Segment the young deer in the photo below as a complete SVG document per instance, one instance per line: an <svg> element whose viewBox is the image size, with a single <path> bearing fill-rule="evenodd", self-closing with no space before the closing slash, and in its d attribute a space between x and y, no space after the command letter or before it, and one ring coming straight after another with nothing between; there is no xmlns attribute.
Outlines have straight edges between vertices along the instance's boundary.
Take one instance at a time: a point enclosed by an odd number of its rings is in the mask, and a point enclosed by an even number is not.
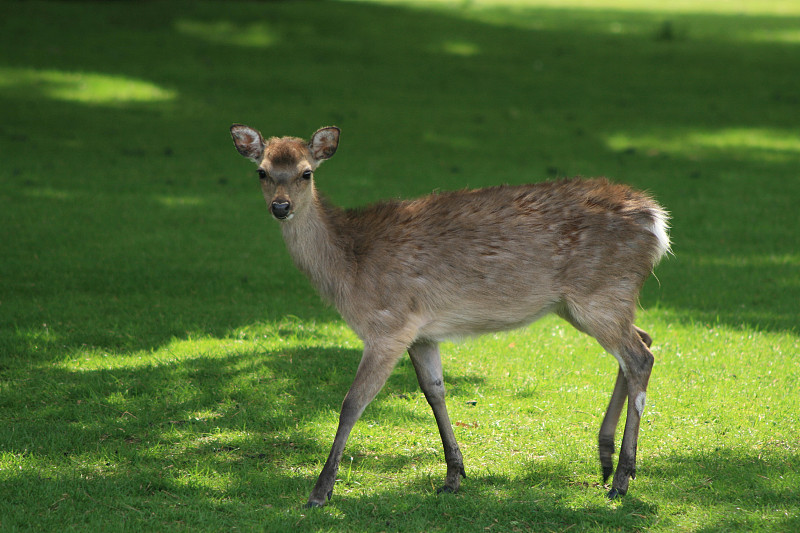
<svg viewBox="0 0 800 533"><path fill-rule="evenodd" d="M236 123L230 129L237 151L257 164L263 195L274 218L278 220L290 255L326 300L331 301L365 345L353 384L344 399L332 448L306 506L321 506L330 499L345 444L356 421L383 386L399 358L408 350L422 390L432 409L444 447L447 472L442 492L456 492L466 474L445 404L445 391L438 343L444 340L522 327L553 311L579 330L592 336L620 363L616 382L599 434L599 455L604 481L612 474L615 429L627 399L627 415L618 463L608 498L624 495L635 472L638 432L653 361L648 334L633 324L639 290L657 262L669 251L667 213L649 195L602 179L565 181L440 193L409 201L391 201L356 210L342 210L327 203L315 190L313 174L321 162L335 155L341 130L332 126L315 131L309 142L290 137L264 139L258 130Z"/></svg>

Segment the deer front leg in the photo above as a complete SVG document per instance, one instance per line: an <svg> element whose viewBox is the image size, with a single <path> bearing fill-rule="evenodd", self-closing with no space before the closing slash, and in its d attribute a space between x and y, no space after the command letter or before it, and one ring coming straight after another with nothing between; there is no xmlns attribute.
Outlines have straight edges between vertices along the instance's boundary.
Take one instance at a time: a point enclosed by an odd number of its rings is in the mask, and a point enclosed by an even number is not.
<svg viewBox="0 0 800 533"><path fill-rule="evenodd" d="M447 473L444 485L436 492L455 492L459 489L462 477L466 478L463 463L463 458L456 440L445 404L445 391L440 353L437 343L433 342L418 341L409 347L408 351L416 372L420 386L434 414L442 441L447 467Z"/></svg>
<svg viewBox="0 0 800 533"><path fill-rule="evenodd" d="M338 427L330 453L318 479L309 497L306 507L321 507L331 498L337 473L346 442L353 427L367 406L374 398L384 385L396 362L404 350L404 346L398 346L393 342L378 348L366 346L353 383L344 399L341 410Z"/></svg>
<svg viewBox="0 0 800 533"><path fill-rule="evenodd" d="M654 361L653 356L643 340L638 337L624 351L626 357L625 374L628 397L627 415L617 468L614 475L611 489L608 494L609 500L627 494L630 479L636 476L636 456L640 423L646 400L646 391Z"/></svg>

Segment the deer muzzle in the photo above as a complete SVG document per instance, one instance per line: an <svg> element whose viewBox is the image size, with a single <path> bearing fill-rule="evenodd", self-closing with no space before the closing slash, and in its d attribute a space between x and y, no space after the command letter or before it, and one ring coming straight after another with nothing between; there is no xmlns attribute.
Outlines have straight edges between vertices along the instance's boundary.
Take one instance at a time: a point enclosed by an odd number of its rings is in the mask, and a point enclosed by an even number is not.
<svg viewBox="0 0 800 533"><path fill-rule="evenodd" d="M285 199L274 199L270 206L270 210L272 214L276 219L281 220L290 219L293 215L292 211L292 206L291 202Z"/></svg>

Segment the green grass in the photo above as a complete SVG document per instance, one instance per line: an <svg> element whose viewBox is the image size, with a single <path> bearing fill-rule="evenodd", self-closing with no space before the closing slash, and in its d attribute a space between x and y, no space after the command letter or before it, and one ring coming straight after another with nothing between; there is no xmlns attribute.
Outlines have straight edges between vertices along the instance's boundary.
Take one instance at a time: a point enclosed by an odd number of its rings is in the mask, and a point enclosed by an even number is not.
<svg viewBox="0 0 800 533"><path fill-rule="evenodd" d="M798 303L800 299L800 136L796 120L800 89L800 6L792 1L711 1L555 0L440 2L0 2L0 530L539 531L790 531L800 529L800 341ZM234 151L227 130L232 122L245 122L269 134L306 136L322 125L337 124L343 131L340 151L317 173L318 186L335 201L346 206L446 189L543 180L568 175L605 175L652 192L673 214L674 255L662 263L643 291L638 324L653 334L656 359L640 441L638 475L623 501L605 501L596 458L596 433L613 384L617 364L591 340L552 317L523 330L443 347L448 403L469 474L458 495L434 495L444 476L442 444L409 362L404 359L356 427L348 444L333 499L323 510L302 509L331 444L340 405L360 358L360 342L294 268L262 201L252 166Z"/></svg>

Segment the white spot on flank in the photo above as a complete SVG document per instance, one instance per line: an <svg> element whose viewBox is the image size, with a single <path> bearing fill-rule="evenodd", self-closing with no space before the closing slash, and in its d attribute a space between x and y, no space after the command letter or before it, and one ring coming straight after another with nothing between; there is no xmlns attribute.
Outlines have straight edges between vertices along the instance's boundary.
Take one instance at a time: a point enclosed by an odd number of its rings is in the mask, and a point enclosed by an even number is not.
<svg viewBox="0 0 800 533"><path fill-rule="evenodd" d="M646 396L645 392L640 392L635 399L634 406L638 413L641 418L645 406Z"/></svg>

